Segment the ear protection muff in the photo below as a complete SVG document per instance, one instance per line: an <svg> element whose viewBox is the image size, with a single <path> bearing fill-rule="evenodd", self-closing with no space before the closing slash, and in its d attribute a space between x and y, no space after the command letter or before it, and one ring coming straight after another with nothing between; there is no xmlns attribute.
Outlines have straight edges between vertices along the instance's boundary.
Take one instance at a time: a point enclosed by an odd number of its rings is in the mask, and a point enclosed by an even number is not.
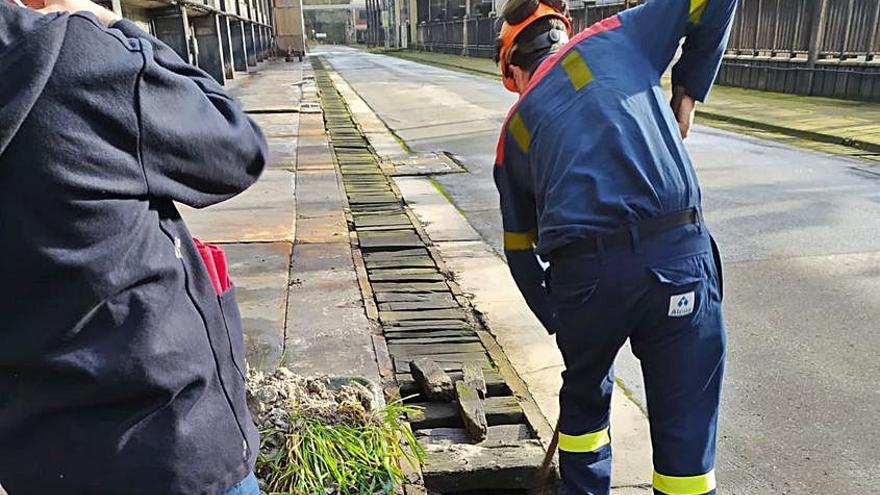
<svg viewBox="0 0 880 495"><path fill-rule="evenodd" d="M501 70L504 87L512 92L518 92L510 67L513 52L522 50L523 54L531 53L554 45L569 38L572 32L571 20L565 15L565 5L564 0L527 0L520 2L509 0L502 14L503 22L498 39L499 47L499 56L498 60ZM534 22L545 17L554 17L560 19L566 27L565 32L555 29L521 46L515 46L515 41L518 35L527 27Z"/></svg>
<svg viewBox="0 0 880 495"><path fill-rule="evenodd" d="M569 39L567 32L563 29L557 28L553 28L525 44L521 43L517 45L515 50L511 56L511 63L518 56L526 56L536 52L550 48L560 43L567 43Z"/></svg>

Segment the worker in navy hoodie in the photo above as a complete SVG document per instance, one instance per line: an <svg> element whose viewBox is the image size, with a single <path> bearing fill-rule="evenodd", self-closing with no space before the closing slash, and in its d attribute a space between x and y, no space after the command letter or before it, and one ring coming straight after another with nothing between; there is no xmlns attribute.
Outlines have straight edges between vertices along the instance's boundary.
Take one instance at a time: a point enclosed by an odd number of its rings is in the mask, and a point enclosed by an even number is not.
<svg viewBox="0 0 880 495"><path fill-rule="evenodd" d="M218 296L174 201L201 208L229 199L254 184L266 164L267 148L260 130L207 74L183 62L171 49L133 24L86 0L50 0L38 10L0 0L0 483L10 495L259 494L252 472L259 439L246 406L241 324L232 289Z"/></svg>

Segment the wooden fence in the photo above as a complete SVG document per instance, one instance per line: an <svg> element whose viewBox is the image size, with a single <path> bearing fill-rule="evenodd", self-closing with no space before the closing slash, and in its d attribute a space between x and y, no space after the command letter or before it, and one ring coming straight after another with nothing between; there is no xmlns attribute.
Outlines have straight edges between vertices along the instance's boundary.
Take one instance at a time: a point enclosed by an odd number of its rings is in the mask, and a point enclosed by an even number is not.
<svg viewBox="0 0 880 495"><path fill-rule="evenodd" d="M724 64L719 75L718 83L757 89L864 100L880 101L880 60L876 57L880 50L880 0L741 0L739 6Z"/></svg>

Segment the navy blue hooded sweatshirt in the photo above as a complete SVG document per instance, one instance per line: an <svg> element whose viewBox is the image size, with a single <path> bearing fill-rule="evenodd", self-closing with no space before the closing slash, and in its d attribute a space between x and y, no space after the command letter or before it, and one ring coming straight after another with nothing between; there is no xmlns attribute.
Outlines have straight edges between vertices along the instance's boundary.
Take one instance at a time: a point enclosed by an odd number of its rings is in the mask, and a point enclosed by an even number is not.
<svg viewBox="0 0 880 495"><path fill-rule="evenodd" d="M254 183L264 168L267 151L262 133L207 74L182 62L173 51L126 20L106 29L90 14L41 15L0 1L0 482L10 495L45 494L221 494L251 471L258 448L258 437L245 404L244 361L240 319L232 291L216 297L205 268L172 201L200 208L228 199Z"/></svg>

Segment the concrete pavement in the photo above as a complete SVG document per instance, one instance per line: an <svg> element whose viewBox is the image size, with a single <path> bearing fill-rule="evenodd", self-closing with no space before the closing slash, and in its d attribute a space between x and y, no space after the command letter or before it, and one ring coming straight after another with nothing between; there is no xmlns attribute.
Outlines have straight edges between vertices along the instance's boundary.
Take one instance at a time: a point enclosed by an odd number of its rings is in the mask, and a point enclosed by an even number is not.
<svg viewBox="0 0 880 495"><path fill-rule="evenodd" d="M232 200L199 211L181 206L181 212L194 235L204 241L220 244L226 251L242 315L249 367L269 370L283 364L295 372L306 375L359 376L379 382L378 368L371 338L375 325L366 317L356 274L345 215L345 198L339 184L321 114L308 110L318 101L313 81L303 81L312 71L299 63L272 62L261 65L256 72L246 78L237 80L230 90L261 127L269 142L270 154L267 170L253 187Z"/></svg>
<svg viewBox="0 0 880 495"><path fill-rule="evenodd" d="M792 148L781 144L700 126L688 144L703 185L705 213L726 259L726 309L730 346L717 467L723 494L803 493L870 493L880 484L876 453L880 432L872 426L880 406L877 322L880 317L880 182L880 171L873 162ZM328 60L384 122L416 152L445 150L454 153L470 173L433 178L482 239L500 250L501 225L491 173L499 127L514 96L504 91L496 81L351 49L323 48ZM643 406L638 362L625 351L618 360L618 377Z"/></svg>

